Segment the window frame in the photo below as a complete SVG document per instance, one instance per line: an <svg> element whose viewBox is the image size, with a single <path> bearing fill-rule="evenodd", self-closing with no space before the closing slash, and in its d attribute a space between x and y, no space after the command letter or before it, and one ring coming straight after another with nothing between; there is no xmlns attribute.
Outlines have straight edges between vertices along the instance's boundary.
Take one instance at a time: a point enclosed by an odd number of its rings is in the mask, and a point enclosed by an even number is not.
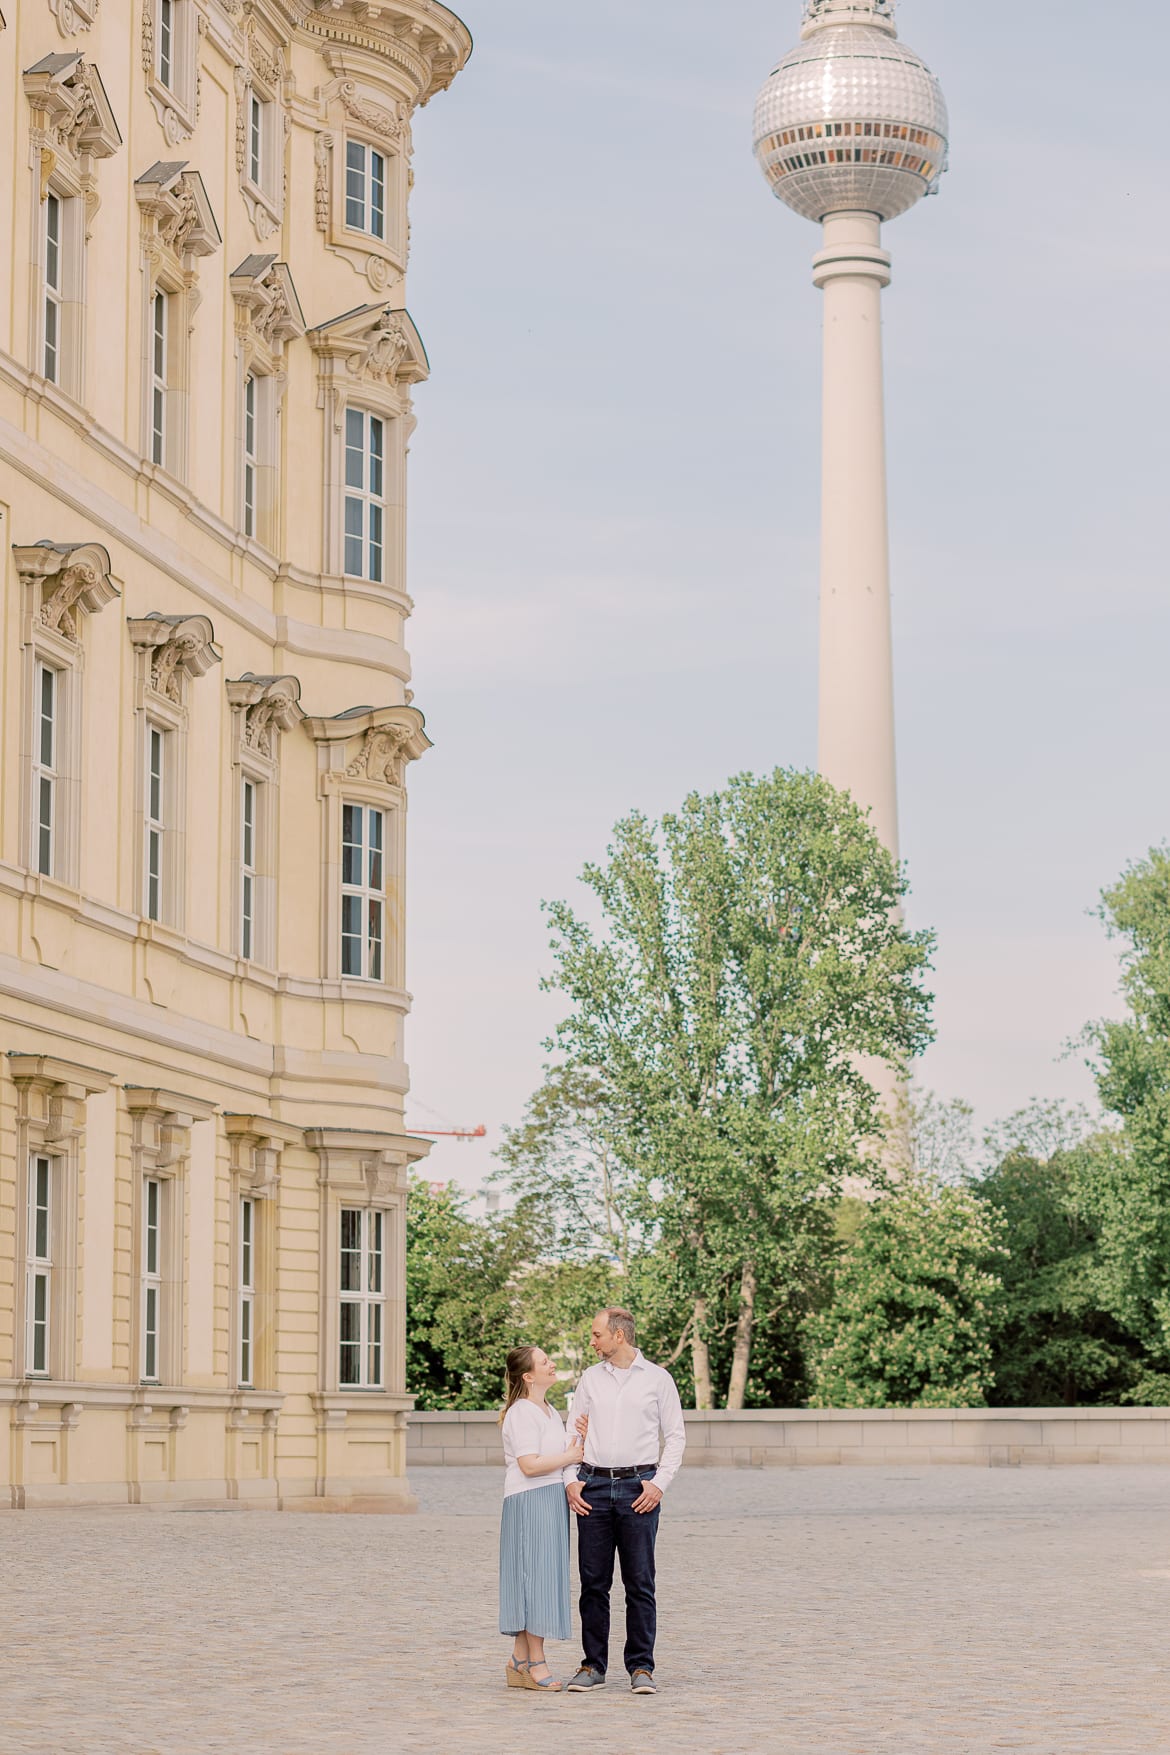
<svg viewBox="0 0 1170 1755"><path fill-rule="evenodd" d="M156 1386L162 1382L161 1365L165 1335L165 1277L163 1265L165 1238L167 1195L166 1179L146 1171L141 1178L140 1194L141 1206L139 1240L139 1383ZM155 1198L153 1220L151 1214L152 1194Z"/></svg>
<svg viewBox="0 0 1170 1755"><path fill-rule="evenodd" d="M198 49L197 16L194 0L144 0L142 23L142 59L148 94L157 119L166 131L168 141L174 142L193 133L198 113Z"/></svg>
<svg viewBox="0 0 1170 1755"><path fill-rule="evenodd" d="M172 459L172 442L170 429L171 365L172 294L162 284L156 284L150 295L148 353L150 365L149 392L149 460L158 467L170 468Z"/></svg>
<svg viewBox="0 0 1170 1755"><path fill-rule="evenodd" d="M63 790L60 758L62 746L62 701L67 673L38 653L34 657L32 752L32 783L31 866L40 876L59 877L60 851L59 823L61 794ZM46 721L44 695L45 682L52 677L52 716ZM51 744L48 760L45 755L45 726L48 724ZM45 818L46 798L49 807L47 824Z"/></svg>
<svg viewBox="0 0 1170 1755"><path fill-rule="evenodd" d="M386 1319L387 1213L382 1207L349 1205L342 1201L338 1209L337 1248L338 1319L336 1371L339 1390L383 1392L386 1388L387 1323ZM356 1356L357 1375L347 1375L347 1353ZM356 1285L347 1285L347 1257L351 1266L356 1265ZM357 1248L347 1244L347 1232L352 1236L355 1226L346 1222L356 1220ZM357 1336L346 1332L352 1324ZM346 1311L356 1313L348 1319Z"/></svg>
<svg viewBox="0 0 1170 1755"><path fill-rule="evenodd" d="M352 134L347 134L344 141L344 221L346 230L372 239L380 245L387 244L386 231L389 156L383 148ZM375 190L380 190L380 199L375 203Z"/></svg>
<svg viewBox="0 0 1170 1755"><path fill-rule="evenodd" d="M389 812L384 805L352 798L341 799L340 927L339 966L341 979L385 985L387 968L387 869ZM360 822L361 837L354 841L348 832L356 819ZM347 967L347 945L357 945L356 969L351 958ZM353 920L356 910L359 931L347 930L347 920ZM355 867L350 852L356 854L360 867L358 877L351 875ZM377 823L377 843L371 830Z"/></svg>
<svg viewBox="0 0 1170 1755"><path fill-rule="evenodd" d="M387 428L390 424L385 415L354 401L344 409L342 440L342 505L341 510L342 576L381 586L386 584L386 532L388 520L387 475ZM356 570L349 565L353 558L360 564ZM360 432L359 443L353 443L354 432Z"/></svg>
<svg viewBox="0 0 1170 1755"><path fill-rule="evenodd" d="M33 256L35 287L32 352L34 372L48 384L75 401L81 401L84 379L83 364L85 276L85 201L80 187L61 158L56 161L42 191L36 215L35 247ZM49 311L53 309L55 326L53 370L49 371ZM51 238L50 217L55 212L57 217L56 238ZM55 256L55 276L50 265Z"/></svg>
<svg viewBox="0 0 1170 1755"><path fill-rule="evenodd" d="M171 741L172 729L148 712L144 719L142 839L144 861L141 875L140 912L143 919L159 924L168 923L170 892L170 803L174 747ZM156 748L160 759L156 770L154 759Z"/></svg>
<svg viewBox="0 0 1170 1755"><path fill-rule="evenodd" d="M237 527L243 537L271 553L275 551L277 523L280 387L274 373L264 369L261 361L254 356L241 363L239 384L238 469L238 508Z"/></svg>
<svg viewBox="0 0 1170 1755"><path fill-rule="evenodd" d="M237 1216L238 1229L236 1295L236 1382L239 1389L252 1389L256 1387L256 1368L258 1289L257 1268L261 1201L251 1192L242 1190L238 1197Z"/></svg>
<svg viewBox="0 0 1170 1755"><path fill-rule="evenodd" d="M56 1337L54 1315L59 1269L57 1255L61 1228L58 1216L61 1177L60 1160L43 1147L34 1147L28 1154L27 1188L24 1376L47 1379L52 1377ZM44 1249L40 1247L41 1237L39 1189L42 1167L44 1174ZM42 1330L41 1363L37 1363L37 1328ZM41 1291L41 1314L38 1319L38 1287Z"/></svg>

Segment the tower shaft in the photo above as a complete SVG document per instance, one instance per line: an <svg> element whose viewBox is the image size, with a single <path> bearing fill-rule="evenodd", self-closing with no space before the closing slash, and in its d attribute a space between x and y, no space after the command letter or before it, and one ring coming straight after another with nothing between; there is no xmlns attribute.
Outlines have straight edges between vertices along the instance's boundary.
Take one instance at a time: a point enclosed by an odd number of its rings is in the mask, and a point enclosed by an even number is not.
<svg viewBox="0 0 1170 1755"><path fill-rule="evenodd" d="M881 222L874 213L852 211L830 214L823 220L823 247L814 260L814 281L824 292L822 515L818 766L822 775L870 812L875 831L896 859L899 852L889 569L881 294L890 281L890 258L881 246Z"/></svg>

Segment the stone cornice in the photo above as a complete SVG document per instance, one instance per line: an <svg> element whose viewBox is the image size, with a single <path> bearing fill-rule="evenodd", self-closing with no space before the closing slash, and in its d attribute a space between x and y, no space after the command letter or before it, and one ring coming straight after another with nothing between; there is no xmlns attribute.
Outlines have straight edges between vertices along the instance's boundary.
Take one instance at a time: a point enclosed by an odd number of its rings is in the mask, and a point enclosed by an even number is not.
<svg viewBox="0 0 1170 1755"><path fill-rule="evenodd" d="M168 249L177 261L188 264L192 258L209 255L218 248L222 240L202 179L198 172L188 169L186 161L158 161L134 181L134 193L142 216L144 235Z"/></svg>
<svg viewBox="0 0 1170 1755"><path fill-rule="evenodd" d="M323 772L338 779L359 779L374 785L402 787L405 763L418 759L431 747L422 713L412 706L396 706L378 709L360 708L332 718L308 717L304 723L322 752ZM351 755L349 745L360 737L360 747Z"/></svg>
<svg viewBox="0 0 1170 1755"><path fill-rule="evenodd" d="M320 44L323 57L334 75L362 75L386 83L387 77L414 104L425 105L436 92L446 89L469 59L473 45L470 31L454 12L432 0L390 0L374 5L365 0L320 0L303 23L303 33Z"/></svg>
<svg viewBox="0 0 1170 1755"><path fill-rule="evenodd" d="M306 716L300 705L301 682L294 676L257 676L247 672L242 678L227 681L226 692L230 704L243 714L242 741L244 747L266 757L273 756L273 729L292 730Z"/></svg>
<svg viewBox="0 0 1170 1755"><path fill-rule="evenodd" d="M23 87L36 118L35 129L52 148L65 151L76 160L84 161L111 156L123 142L96 66L84 61L80 53L48 55L23 74Z"/></svg>

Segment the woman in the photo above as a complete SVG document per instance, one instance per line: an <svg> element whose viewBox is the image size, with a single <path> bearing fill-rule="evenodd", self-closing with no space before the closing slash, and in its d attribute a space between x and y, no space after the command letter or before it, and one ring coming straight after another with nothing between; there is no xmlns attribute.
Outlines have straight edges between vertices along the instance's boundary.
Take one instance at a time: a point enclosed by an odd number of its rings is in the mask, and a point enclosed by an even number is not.
<svg viewBox="0 0 1170 1755"><path fill-rule="evenodd" d="M568 1443L563 1417L546 1403L547 1391L556 1380L556 1368L540 1348L525 1346L511 1350L506 1361L506 1402L501 1418L506 1466L500 1549L500 1632L514 1638L513 1654L506 1667L507 1686L559 1692L564 1684L552 1678L544 1654L544 1638L567 1639L570 1635L569 1512L560 1471L583 1459L583 1440Z"/></svg>

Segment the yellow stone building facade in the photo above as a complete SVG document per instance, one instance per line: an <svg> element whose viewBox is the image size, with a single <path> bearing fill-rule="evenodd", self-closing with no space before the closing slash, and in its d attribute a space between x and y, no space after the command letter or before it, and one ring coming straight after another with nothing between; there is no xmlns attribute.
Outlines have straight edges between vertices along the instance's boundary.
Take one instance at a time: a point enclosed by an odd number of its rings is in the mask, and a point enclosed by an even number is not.
<svg viewBox="0 0 1170 1755"><path fill-rule="evenodd" d="M472 48L465 26L436 0L28 0L0 29L0 224L10 268L0 279L0 679L0 1426L0 1505L240 1499L275 1505L405 1505L405 1186L426 1145L404 1133L406 770L429 747L406 656L405 471L414 389L428 367L405 297L412 115L460 70Z"/></svg>

